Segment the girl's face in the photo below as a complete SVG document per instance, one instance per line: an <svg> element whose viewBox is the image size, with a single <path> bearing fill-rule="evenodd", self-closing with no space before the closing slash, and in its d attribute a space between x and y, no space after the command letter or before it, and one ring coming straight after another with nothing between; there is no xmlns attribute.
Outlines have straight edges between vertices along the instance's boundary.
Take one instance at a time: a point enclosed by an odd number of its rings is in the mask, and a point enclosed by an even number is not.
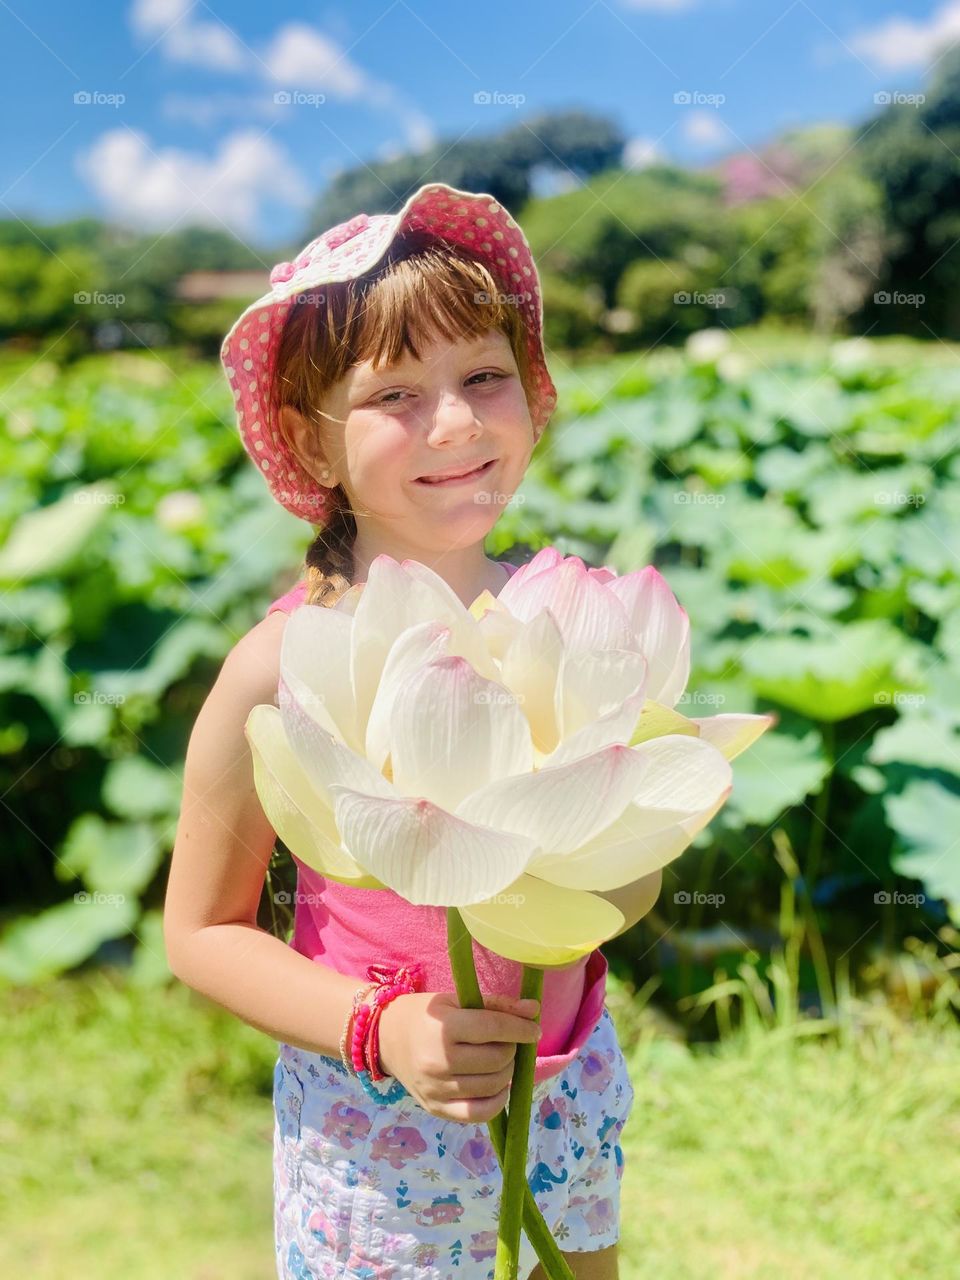
<svg viewBox="0 0 960 1280"><path fill-rule="evenodd" d="M321 483L342 485L358 518L358 536L412 550L420 547L434 551L466 547L482 541L521 482L537 439L513 354L507 336L496 329L473 339L441 340L421 348L421 361L406 353L398 364L375 371L368 360L350 370L326 397L322 428L299 421L313 437L311 472L317 476L325 465L331 472ZM490 462L480 474L452 483L429 483L424 477L464 472Z"/></svg>

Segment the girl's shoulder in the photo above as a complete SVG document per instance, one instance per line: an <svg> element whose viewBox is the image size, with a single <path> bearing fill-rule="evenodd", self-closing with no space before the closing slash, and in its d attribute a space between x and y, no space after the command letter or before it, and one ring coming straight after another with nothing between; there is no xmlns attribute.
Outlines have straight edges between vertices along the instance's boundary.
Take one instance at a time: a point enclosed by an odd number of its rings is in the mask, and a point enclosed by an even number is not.
<svg viewBox="0 0 960 1280"><path fill-rule="evenodd" d="M307 580L303 579L287 592L271 602L264 617L269 617L273 612L290 613L305 601L307 590Z"/></svg>

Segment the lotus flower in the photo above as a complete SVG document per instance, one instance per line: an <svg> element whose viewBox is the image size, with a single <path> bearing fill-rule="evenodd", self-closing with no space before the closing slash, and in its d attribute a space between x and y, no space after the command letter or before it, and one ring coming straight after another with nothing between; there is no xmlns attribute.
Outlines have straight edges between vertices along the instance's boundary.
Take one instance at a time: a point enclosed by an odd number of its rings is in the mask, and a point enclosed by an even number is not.
<svg viewBox="0 0 960 1280"><path fill-rule="evenodd" d="M274 830L301 861L328 877L359 887L389 887L413 903L446 906L451 964L463 1007L483 1007L465 927L483 946L524 964L520 995L541 996L544 966L569 963L620 931L625 917L598 893L636 881L678 856L722 805L731 788L730 760L770 726L772 716L731 716L689 720L674 710L689 677L688 617L653 567L622 577L547 548L516 573L496 598L485 591L468 610L441 577L417 561L376 557L367 582L349 590L331 609L303 607L290 617L282 642L279 706L257 705L246 722L258 794ZM521 1217L550 1280L573 1280L524 1176L536 1046L517 1046L507 1121L501 1111L488 1125L503 1171L495 1270L496 1280L516 1278Z"/></svg>
<svg viewBox="0 0 960 1280"><path fill-rule="evenodd" d="M331 608L303 606L289 618L282 643L279 706L257 705L246 722L256 784L266 815L292 854L324 876L358 887L391 888L412 903L457 907L470 933L483 945L518 962L540 966L568 964L620 931L624 917L598 893L635 882L676 858L719 810L732 788L729 760L773 722L767 716L717 716L695 721L674 711L689 674L689 622L666 583L653 567L621 577L548 547L515 573L496 599L485 591L468 610L441 577L420 563L381 555L372 562L367 582L351 589Z"/></svg>

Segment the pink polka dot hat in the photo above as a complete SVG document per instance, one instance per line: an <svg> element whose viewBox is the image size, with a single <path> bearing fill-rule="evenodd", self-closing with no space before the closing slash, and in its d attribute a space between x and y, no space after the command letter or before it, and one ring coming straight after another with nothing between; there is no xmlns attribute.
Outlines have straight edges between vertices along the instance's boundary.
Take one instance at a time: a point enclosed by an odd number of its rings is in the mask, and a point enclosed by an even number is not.
<svg viewBox="0 0 960 1280"><path fill-rule="evenodd" d="M471 193L438 183L421 186L396 214L369 215L361 213L312 240L292 262L280 262L269 272L270 291L243 312L223 341L220 357L234 394L238 425L244 447L262 473L274 498L289 511L317 526L324 524L329 492L304 470L284 441L269 395L280 337L296 295L321 285L355 279L376 265L399 234L414 230L432 233L484 263L508 294L515 295L527 331L534 402L533 420L535 428L544 428L556 405L557 393L546 365L542 341L542 301L539 278L527 240L507 210L489 194Z"/></svg>

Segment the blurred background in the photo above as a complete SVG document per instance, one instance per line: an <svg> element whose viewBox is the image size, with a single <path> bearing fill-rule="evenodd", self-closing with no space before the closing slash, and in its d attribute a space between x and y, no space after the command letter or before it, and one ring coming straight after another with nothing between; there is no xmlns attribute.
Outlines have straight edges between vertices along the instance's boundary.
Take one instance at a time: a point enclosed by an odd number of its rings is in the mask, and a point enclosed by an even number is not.
<svg viewBox="0 0 960 1280"><path fill-rule="evenodd" d="M656 909L609 947L610 999L638 1093L625 1151L623 1277L910 1277L955 1274L960 1132L957 954L960 874L960 5L653 0L485 6L480 15L436 2L263 6L166 0L29 8L14 0L0 11L0 90L9 123L0 164L0 792L2 798L0 996L7 1027L0 1263L8 1276L255 1278L271 1276L270 1095L276 1044L170 979L159 924L189 730L229 648L295 580L311 529L275 504L241 448L217 351L234 318L266 289L269 267L354 212L393 212L425 180L493 194L521 221L542 272L548 356L561 401L520 491L490 536L489 552L519 556L548 543L624 573L654 561L692 617L694 668L681 711L775 710L779 725L736 762L732 799L666 876ZM293 867L280 846L265 885L261 923L288 938Z"/></svg>

